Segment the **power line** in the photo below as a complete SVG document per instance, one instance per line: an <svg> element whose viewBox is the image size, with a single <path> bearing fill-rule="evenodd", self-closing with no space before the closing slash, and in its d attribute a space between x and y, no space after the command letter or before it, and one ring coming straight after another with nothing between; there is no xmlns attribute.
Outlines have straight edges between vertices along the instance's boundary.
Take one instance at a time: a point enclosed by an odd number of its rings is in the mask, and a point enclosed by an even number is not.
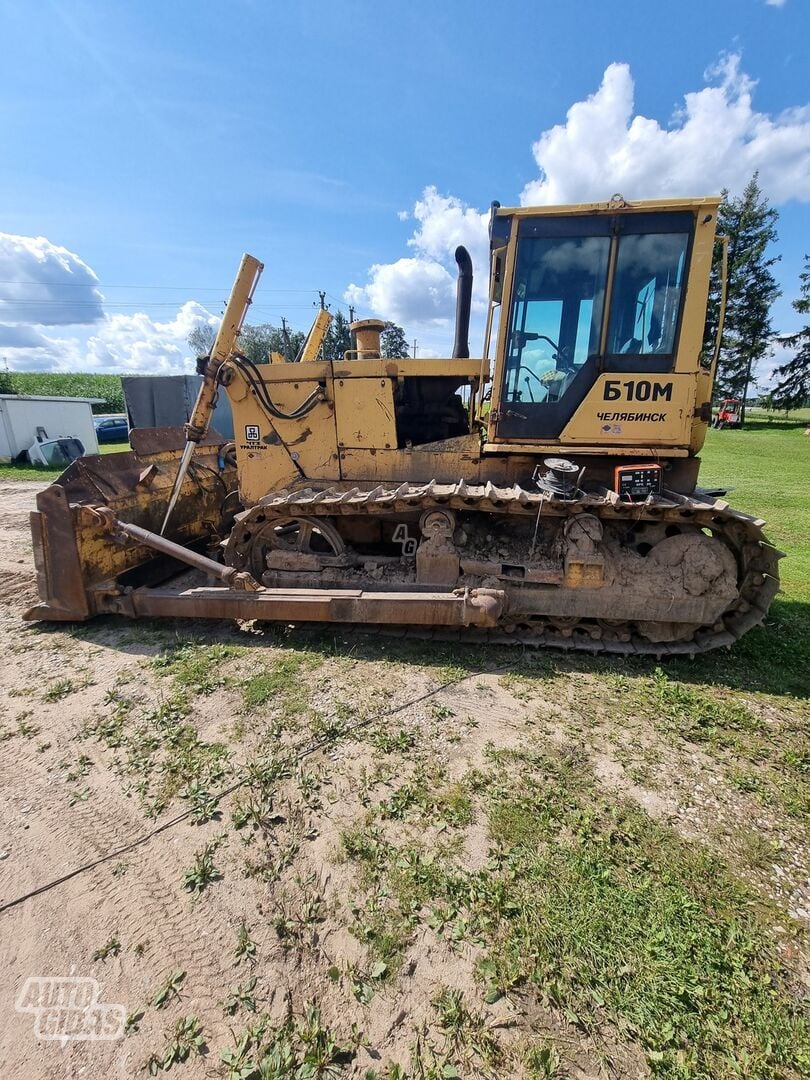
<svg viewBox="0 0 810 1080"><path fill-rule="evenodd" d="M154 290L175 291L217 292L228 292L228 286L214 287L155 285L120 284L108 284L100 282L54 282L31 280L18 280L0 279L0 284L19 285L36 285L54 288L80 288ZM298 289L263 289L264 292L281 293L313 293L318 291L312 288L300 288Z"/></svg>

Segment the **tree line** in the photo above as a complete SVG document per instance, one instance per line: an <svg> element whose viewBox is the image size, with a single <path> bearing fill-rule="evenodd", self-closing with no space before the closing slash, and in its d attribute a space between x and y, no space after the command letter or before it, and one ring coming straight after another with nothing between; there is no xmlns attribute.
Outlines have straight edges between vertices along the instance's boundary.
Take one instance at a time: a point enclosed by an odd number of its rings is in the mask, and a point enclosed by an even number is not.
<svg viewBox="0 0 810 1080"><path fill-rule="evenodd" d="M280 354L288 361L295 361L306 339L306 334L302 331L289 329L285 323L280 328L269 324L244 324L238 340L238 350L255 364L266 364L272 352ZM349 321L341 311L334 312L324 340L321 354L325 360L342 360L346 352L354 348ZM408 357L409 349L404 330L394 322L387 321L381 335L381 357L388 359ZM205 325L195 327L188 336L188 344L197 356L207 355L212 348L216 332L216 327Z"/></svg>
<svg viewBox="0 0 810 1080"><path fill-rule="evenodd" d="M757 366L778 342L793 354L772 372L774 383L767 395L768 406L777 411L788 411L810 402L810 323L794 334L781 334L773 330L772 305L781 294L772 270L781 257L773 254L772 246L777 242L778 213L762 192L756 172L740 195L734 197L724 188L718 214L717 233L728 238L728 262L726 307L715 384L715 396L739 399L743 407L756 381ZM715 247L704 342L707 354L713 349L716 339L721 300L722 243L718 240ZM810 314L810 256L805 255L804 269L799 278L799 295L791 304L800 315Z"/></svg>

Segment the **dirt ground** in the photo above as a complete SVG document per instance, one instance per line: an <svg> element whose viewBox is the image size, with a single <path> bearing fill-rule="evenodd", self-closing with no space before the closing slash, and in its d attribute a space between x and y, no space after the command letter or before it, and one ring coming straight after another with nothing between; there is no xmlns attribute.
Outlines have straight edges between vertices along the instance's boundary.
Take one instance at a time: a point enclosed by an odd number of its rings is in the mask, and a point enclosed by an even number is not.
<svg viewBox="0 0 810 1080"><path fill-rule="evenodd" d="M434 1075L648 1076L648 1064L631 1038L620 1045L609 1035L575 1034L547 1008L532 1011L508 996L484 1003L477 975L482 946L473 939L452 940L420 921L406 934L396 970L375 974L375 954L357 924L373 924L374 904L342 837L365 820L370 803L395 790L409 752L425 776L440 767L442 790L486 767L493 750L521 749L532 739L554 748L577 743L602 790L628 798L682 836L724 852L740 876L792 924L810 923L807 838L801 820L784 817L726 779L727 769L701 747L663 743L643 716L632 713L583 740L595 675L582 671L544 692L542 680L525 680L497 659L456 667L438 659L401 662L395 639L365 643L338 636L314 656L254 627L137 623L105 619L81 628L28 625L20 617L35 595L27 517L39 484L0 483L0 579L2 620L0 905L6 904L82 866L84 872L0 914L0 1074L3 1078L132 1077L166 1049L166 1034L181 1016L198 1018L204 1052L175 1067L182 1077L226 1075L220 1051L236 1044L254 1015L244 996L277 1023L304 1015L309 1001L317 1001L322 1024L352 1043L344 1074L389 1076L392 1062L407 1068L417 1041L440 1037L431 1002L448 986L475 1000L488 1028L509 1048L542 1033L561 1060L543 1072L479 1064ZM100 1001L121 1004L131 1020L126 1037L108 1041L48 1041L34 1035L35 1015L14 1008L30 976L89 976L101 985ZM486 867L492 844L483 821L459 816L457 853L470 872ZM194 731L193 744L151 746L145 733L169 716L177 707ZM258 812L247 797L261 768L282 747L288 759ZM181 819L134 848L131 843L247 775L254 781L219 800L216 810ZM217 872L195 892L187 876L208 844ZM430 832L423 819L398 821L392 810L386 828ZM162 1008L153 1004L171 972L183 972ZM196 650L156 664L191 636ZM794 939L790 961L801 977L801 958ZM222 745L226 765L208 748ZM227 999L241 984L242 1002ZM186 789L193 773L197 796ZM752 856L752 828L760 845ZM208 673L194 664L204 655Z"/></svg>

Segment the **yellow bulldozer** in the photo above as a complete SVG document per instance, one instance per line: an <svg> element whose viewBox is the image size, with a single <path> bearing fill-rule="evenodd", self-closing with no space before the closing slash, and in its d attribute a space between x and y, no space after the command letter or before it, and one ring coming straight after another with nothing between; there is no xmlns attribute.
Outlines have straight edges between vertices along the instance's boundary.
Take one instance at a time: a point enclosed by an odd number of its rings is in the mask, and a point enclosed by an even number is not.
<svg viewBox="0 0 810 1080"><path fill-rule="evenodd" d="M380 350L381 323L370 318L352 324L354 348L339 359L321 358L328 313L319 312L296 363L274 354L258 366L239 351L239 333L263 266L244 256L211 353L197 362L204 380L186 428L134 429L131 453L80 458L39 495L32 526L40 602L26 614L33 620L82 620L100 614L333 623L402 628L400 633L622 653L693 654L732 643L763 618L778 588L778 552L766 541L760 520L730 508L718 492L698 488L699 453L712 418L710 401L722 323L708 355L703 340L718 207L717 197L629 203L618 195L603 203L537 208L492 206L486 328L481 358L469 358L472 260L460 247L455 342L449 359L384 358ZM236 439L227 442L208 426L219 393L230 399Z"/></svg>

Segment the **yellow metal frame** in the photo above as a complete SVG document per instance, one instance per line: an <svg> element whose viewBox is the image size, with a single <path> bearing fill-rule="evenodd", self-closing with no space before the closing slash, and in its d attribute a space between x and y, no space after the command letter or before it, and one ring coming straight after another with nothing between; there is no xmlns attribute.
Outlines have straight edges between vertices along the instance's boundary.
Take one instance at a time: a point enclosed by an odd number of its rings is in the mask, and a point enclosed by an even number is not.
<svg viewBox="0 0 810 1080"><path fill-rule="evenodd" d="M513 219L505 257L503 288L490 409L486 422L485 452L527 453L560 452L565 448L581 454L615 454L640 456L684 456L701 448L708 424L700 408L709 397L713 372L701 379L701 355L719 197L707 197L698 199L646 200L630 204L613 202L589 203L566 206L498 208L495 215ZM690 211L696 216L676 351L671 373L602 372L557 439L540 444L499 437L495 425L500 408L518 244L518 224L521 219L543 216L630 215L653 211ZM631 384L643 379L651 382L663 393L668 393L667 408L655 408L655 402L643 405L633 402ZM609 298L617 248L615 242L611 247L606 294ZM606 302L599 346L604 349L610 307ZM619 419L646 414L662 419L637 421Z"/></svg>

